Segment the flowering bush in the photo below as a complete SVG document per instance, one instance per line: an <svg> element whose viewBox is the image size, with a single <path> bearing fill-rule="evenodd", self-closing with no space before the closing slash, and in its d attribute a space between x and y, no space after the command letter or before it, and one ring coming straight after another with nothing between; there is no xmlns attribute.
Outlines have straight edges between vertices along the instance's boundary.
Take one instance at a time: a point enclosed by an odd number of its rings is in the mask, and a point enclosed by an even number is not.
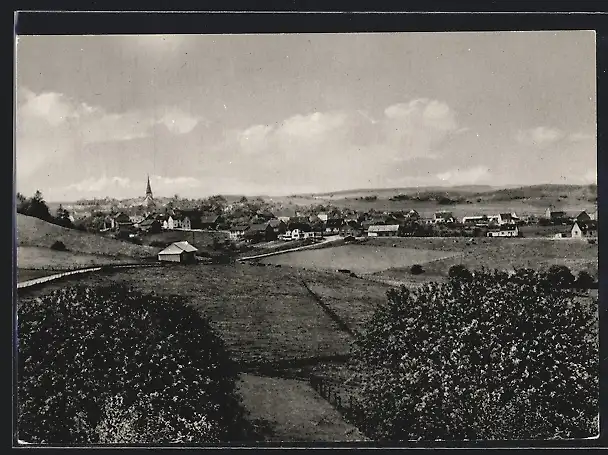
<svg viewBox="0 0 608 455"><path fill-rule="evenodd" d="M71 287L55 291L32 302L24 302L18 312L18 362L19 438L30 442L83 444L117 442L191 442L198 443L241 439L245 437L243 413L235 388L237 373L222 342L205 319L179 298L145 295L122 286L95 289Z"/></svg>
<svg viewBox="0 0 608 455"><path fill-rule="evenodd" d="M370 437L379 440L545 439L586 437L597 434L599 356L597 313L581 303L570 290L556 288L546 275L529 270L520 270L512 274L482 270L462 279L452 278L446 284L431 283L411 292L405 287L388 291L388 306L378 310L356 342L355 349L362 385L362 398L360 403Z"/></svg>

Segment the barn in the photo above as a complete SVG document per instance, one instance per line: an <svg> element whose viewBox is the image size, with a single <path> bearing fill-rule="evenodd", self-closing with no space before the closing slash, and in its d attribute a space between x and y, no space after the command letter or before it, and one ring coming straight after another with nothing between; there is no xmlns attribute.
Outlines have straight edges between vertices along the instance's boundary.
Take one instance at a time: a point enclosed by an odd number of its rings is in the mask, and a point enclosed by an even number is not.
<svg viewBox="0 0 608 455"><path fill-rule="evenodd" d="M158 253L158 260L163 262L192 263L196 261L195 255L198 250L186 241L179 241L181 242L176 242L170 245Z"/></svg>

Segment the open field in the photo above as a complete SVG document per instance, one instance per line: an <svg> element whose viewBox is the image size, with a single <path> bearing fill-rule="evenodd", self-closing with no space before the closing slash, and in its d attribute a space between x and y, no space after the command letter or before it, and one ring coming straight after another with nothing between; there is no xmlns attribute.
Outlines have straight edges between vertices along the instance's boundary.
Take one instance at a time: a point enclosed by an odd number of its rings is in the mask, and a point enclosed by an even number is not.
<svg viewBox="0 0 608 455"><path fill-rule="evenodd" d="M423 265L426 273L416 276L411 275L408 268L399 267L385 270L375 275L382 277L403 280L407 283L415 284L445 278L451 265L462 264L469 268L474 269L483 267L507 270L524 267L536 269L546 268L554 264L568 265L575 274L585 269L597 277L598 269L598 245L571 239L552 240L548 239L490 239L484 238L474 239L475 243L469 243L469 239L427 238L414 238L382 239L368 240L369 245L379 245L396 244L398 248L412 249L416 248L435 249L459 253L451 257Z"/></svg>
<svg viewBox="0 0 608 455"><path fill-rule="evenodd" d="M365 439L357 429L344 421L339 412L335 409L304 381L289 379L262 377L249 374L242 374L239 383L239 392L243 398L244 405L250 412L250 419L263 422L272 429L266 436L267 441L310 441L329 442L336 441L360 441Z"/></svg>
<svg viewBox="0 0 608 455"><path fill-rule="evenodd" d="M116 258L116 257L79 253L75 253L71 251L56 251L49 248L24 246L19 246L17 249L17 267L21 269L40 269L60 271L97 265L117 264L133 262L133 259L124 257Z"/></svg>
<svg viewBox="0 0 608 455"><path fill-rule="evenodd" d="M273 361L298 358L304 359L347 354L350 350L350 337L342 332L316 302L302 284L301 280L329 288L335 274L286 268L264 267L237 264L224 266L196 265L191 266L179 265L154 269L135 269L116 271L110 274L97 273L78 278L78 283L93 287L107 285L113 282L125 282L137 289L147 292L153 291L159 294L177 294L188 298L195 307L208 316L219 331L237 360L246 362ZM338 287L346 291L352 288L354 295L361 297L351 308L343 308L341 312L345 315L352 312L370 315L372 309L385 301L386 286L354 278L337 276ZM59 284L51 283L39 290L20 291L20 301L28 299L66 285L65 281ZM342 304L346 302L349 294L345 294Z"/></svg>
<svg viewBox="0 0 608 455"><path fill-rule="evenodd" d="M50 248L55 241L62 241L70 252L110 256L122 256L136 258L142 258L156 255L159 249L108 238L103 236L65 228L28 216L17 214L16 228L17 232L17 241L19 246Z"/></svg>
<svg viewBox="0 0 608 455"><path fill-rule="evenodd" d="M57 271L49 270L27 269L17 268L17 282L21 282L34 279L52 275Z"/></svg>
<svg viewBox="0 0 608 455"><path fill-rule="evenodd" d="M347 269L358 274L373 273L391 268L406 267L416 264L451 257L454 253L435 250L392 248L388 242L385 246L369 245L347 245L331 248L293 252L265 258L261 261L265 263L307 268L332 270L341 269Z"/></svg>

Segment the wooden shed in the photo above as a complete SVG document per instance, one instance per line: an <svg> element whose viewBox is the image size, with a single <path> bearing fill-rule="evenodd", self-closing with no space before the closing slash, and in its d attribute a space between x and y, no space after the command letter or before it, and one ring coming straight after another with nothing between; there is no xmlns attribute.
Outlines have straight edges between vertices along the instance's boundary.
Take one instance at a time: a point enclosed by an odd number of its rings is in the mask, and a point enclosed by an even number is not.
<svg viewBox="0 0 608 455"><path fill-rule="evenodd" d="M158 260L162 262L191 263L197 262L195 255L198 250L186 241L179 241L181 242L176 242L170 245L158 253Z"/></svg>

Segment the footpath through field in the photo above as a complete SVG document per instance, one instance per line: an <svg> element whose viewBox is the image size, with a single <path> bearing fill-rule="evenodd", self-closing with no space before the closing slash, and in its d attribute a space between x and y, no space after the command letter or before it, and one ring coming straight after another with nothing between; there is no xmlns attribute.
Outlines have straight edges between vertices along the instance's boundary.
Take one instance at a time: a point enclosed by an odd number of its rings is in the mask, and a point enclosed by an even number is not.
<svg viewBox="0 0 608 455"><path fill-rule="evenodd" d="M264 434L266 441L311 442L326 442L363 441L367 439L357 428L345 421L340 413L328 402L319 395L307 382L300 380L260 376L249 374L241 374L239 385L239 391L243 399L243 403L250 413L249 417L253 422Z"/></svg>

